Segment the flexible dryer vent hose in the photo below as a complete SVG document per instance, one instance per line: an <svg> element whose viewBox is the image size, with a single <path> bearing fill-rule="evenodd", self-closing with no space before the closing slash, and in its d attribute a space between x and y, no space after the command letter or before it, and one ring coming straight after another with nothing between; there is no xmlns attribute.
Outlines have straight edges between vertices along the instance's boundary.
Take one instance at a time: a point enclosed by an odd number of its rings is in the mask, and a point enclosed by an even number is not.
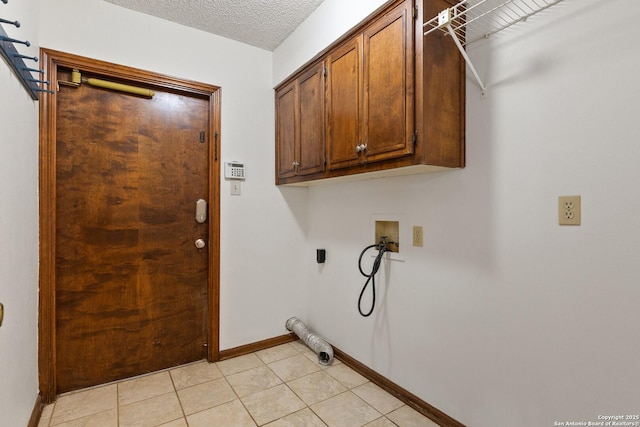
<svg viewBox="0 0 640 427"><path fill-rule="evenodd" d="M318 362L323 365L331 365L333 358L333 350L330 344L321 337L313 332L300 320L295 317L289 318L286 323L286 328L290 331L294 332L306 345L318 355Z"/></svg>

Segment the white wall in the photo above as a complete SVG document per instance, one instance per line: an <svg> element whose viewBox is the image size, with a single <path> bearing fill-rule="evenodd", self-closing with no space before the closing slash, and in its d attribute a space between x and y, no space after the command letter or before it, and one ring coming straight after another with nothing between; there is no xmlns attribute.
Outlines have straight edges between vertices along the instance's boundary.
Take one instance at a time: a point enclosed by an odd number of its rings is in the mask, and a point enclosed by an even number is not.
<svg viewBox="0 0 640 427"><path fill-rule="evenodd" d="M304 189L277 189L274 185L274 106L272 86L272 56L270 52L122 8L100 0L42 0L41 40L44 47L221 86L222 122L222 159L244 161L247 166L247 179L242 184L242 195L230 197L229 182L222 179L221 202L221 302L220 347L226 349L287 333L284 325L287 318L294 315L304 316L305 287L300 285L300 279L304 277L304 253L299 249L304 245L306 213Z"/></svg>
<svg viewBox="0 0 640 427"><path fill-rule="evenodd" d="M38 203L37 196L38 180L38 103L32 100L4 61L0 60L0 302L4 304L5 310L4 322L0 330L0 425L13 426L25 426L30 418L38 393L37 362L37 301L38 279ZM16 45L19 53L38 56L37 8L34 1L28 0L22 2L14 1L0 5L0 17L21 22L21 28L2 24L9 37L30 41L33 46ZM27 61L28 66L35 68L37 64L32 61Z"/></svg>
<svg viewBox="0 0 640 427"><path fill-rule="evenodd" d="M640 322L640 262L640 194L637 190L640 124L638 117L640 58L638 54L640 6L633 0L565 2L468 50L489 87L488 99L482 99L473 80L467 80L467 168L448 172L309 187L308 249L327 248L327 262L323 267L308 259L308 323L344 351L469 426L551 426L556 421L597 421L598 415L639 413L640 385L638 326ZM424 226L425 247L403 246L406 262L385 262L379 277L376 313L368 320L358 316L356 302L364 280L356 270L360 249L372 242L371 217L375 214L405 215L401 227ZM345 31L327 24L329 16L344 16L343 2L329 0L273 54L275 84ZM557 196L581 194L583 215L581 227L557 226ZM379 5L378 0L361 4L365 16Z"/></svg>
<svg viewBox="0 0 640 427"><path fill-rule="evenodd" d="M350 30L372 12L385 3L387 0L351 0L347 2L338 0L324 0L311 16L302 23L274 52L274 86L283 80L298 68L332 43L342 35Z"/></svg>

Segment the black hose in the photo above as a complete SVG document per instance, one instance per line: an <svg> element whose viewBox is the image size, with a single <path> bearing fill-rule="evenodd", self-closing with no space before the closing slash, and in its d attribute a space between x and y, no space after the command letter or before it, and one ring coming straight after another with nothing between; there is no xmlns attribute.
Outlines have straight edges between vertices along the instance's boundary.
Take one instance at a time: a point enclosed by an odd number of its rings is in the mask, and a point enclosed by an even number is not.
<svg viewBox="0 0 640 427"><path fill-rule="evenodd" d="M387 242L381 241L381 243L370 245L364 248L359 257L358 266L360 273L367 278L367 279L363 287L358 300L358 310L361 316L366 317L370 316L374 310L376 294L375 291L375 275L378 271L381 263L382 257L387 250L388 252L388 245L392 242ZM368 274L363 271L361 262L364 254L370 249L375 247L378 248L378 254L375 259L372 268L371 273ZM361 307L363 294L371 281L372 287L372 302L370 310L366 313L363 312Z"/></svg>

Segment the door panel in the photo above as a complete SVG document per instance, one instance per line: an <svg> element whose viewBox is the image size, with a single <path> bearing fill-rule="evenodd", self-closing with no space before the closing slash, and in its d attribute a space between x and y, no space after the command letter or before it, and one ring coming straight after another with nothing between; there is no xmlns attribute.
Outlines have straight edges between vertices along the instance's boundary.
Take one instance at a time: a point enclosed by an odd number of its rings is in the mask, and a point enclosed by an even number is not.
<svg viewBox="0 0 640 427"><path fill-rule="evenodd" d="M364 77L365 83L363 140L367 147L366 152L367 162L370 162L413 154L412 134L414 129L413 98L413 51L413 30L411 14L412 1L405 1L365 30L364 35Z"/></svg>
<svg viewBox="0 0 640 427"><path fill-rule="evenodd" d="M200 132L209 129L209 99L158 91L152 99L95 88L82 83L78 88L62 86L57 94L55 287L56 373L58 393L129 377L200 359L206 356L207 319L208 247L200 250L193 244L197 238L209 239L208 223L200 224L195 221L195 201L209 196L208 138L200 143ZM60 70L59 80L68 80L65 70Z"/></svg>
<svg viewBox="0 0 640 427"><path fill-rule="evenodd" d="M276 124L277 158L278 166L277 168L278 178L288 178L296 175L295 163L298 157L298 153L299 129L297 125L299 108L297 99L298 99L297 87L296 82L292 82L276 94Z"/></svg>
<svg viewBox="0 0 640 427"><path fill-rule="evenodd" d="M298 174L305 175L324 171L324 76L324 63L320 62L308 72L304 74L299 78L300 130L300 165L298 169Z"/></svg>
<svg viewBox="0 0 640 427"><path fill-rule="evenodd" d="M360 157L356 147L361 144L361 123L360 119L362 108L362 36L358 36L335 50L327 59L328 74L326 80L326 124L327 128L326 139L326 144L328 152L328 169L337 169L360 163Z"/></svg>

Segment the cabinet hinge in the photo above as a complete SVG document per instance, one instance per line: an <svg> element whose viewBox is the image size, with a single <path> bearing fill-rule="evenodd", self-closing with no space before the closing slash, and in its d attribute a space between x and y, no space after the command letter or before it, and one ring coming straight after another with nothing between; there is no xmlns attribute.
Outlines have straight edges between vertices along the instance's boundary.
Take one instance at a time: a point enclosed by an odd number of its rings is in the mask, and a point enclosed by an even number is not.
<svg viewBox="0 0 640 427"><path fill-rule="evenodd" d="M416 19L418 15L418 6L416 5L414 5L412 13L413 15L413 19Z"/></svg>
<svg viewBox="0 0 640 427"><path fill-rule="evenodd" d="M417 130L414 130L412 137L412 144L416 145L417 143L417 137L418 133Z"/></svg>
<svg viewBox="0 0 640 427"><path fill-rule="evenodd" d="M323 163L326 167L327 162L327 158L326 154L324 156Z"/></svg>
<svg viewBox="0 0 640 427"><path fill-rule="evenodd" d="M327 67L324 67L324 72L323 70L324 76L325 77L329 76L328 75L328 71Z"/></svg>
<svg viewBox="0 0 640 427"><path fill-rule="evenodd" d="M201 143L205 143L205 131L200 131L199 136L199 142Z"/></svg>

